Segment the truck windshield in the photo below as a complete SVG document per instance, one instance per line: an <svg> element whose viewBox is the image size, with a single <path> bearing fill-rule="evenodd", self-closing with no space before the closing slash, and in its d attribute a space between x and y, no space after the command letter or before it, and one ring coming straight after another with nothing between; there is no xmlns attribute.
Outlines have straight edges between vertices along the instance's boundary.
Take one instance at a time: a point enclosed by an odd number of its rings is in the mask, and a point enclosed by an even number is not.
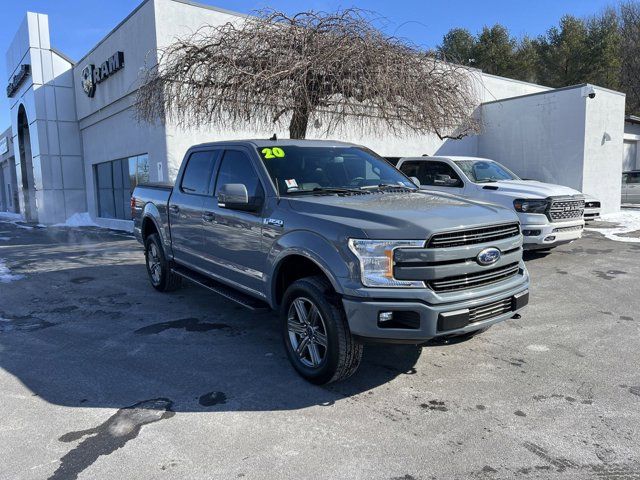
<svg viewBox="0 0 640 480"><path fill-rule="evenodd" d="M413 189L417 188L410 180L383 159L367 149L356 147L312 147L283 145L279 146L258 148L258 152L280 194L294 195L309 192L328 192L371 189L379 189L403 187Z"/></svg>
<svg viewBox="0 0 640 480"><path fill-rule="evenodd" d="M465 174L472 182L479 183L485 183L503 180L520 180L519 177L505 167L495 161L481 160L459 160L455 162Z"/></svg>

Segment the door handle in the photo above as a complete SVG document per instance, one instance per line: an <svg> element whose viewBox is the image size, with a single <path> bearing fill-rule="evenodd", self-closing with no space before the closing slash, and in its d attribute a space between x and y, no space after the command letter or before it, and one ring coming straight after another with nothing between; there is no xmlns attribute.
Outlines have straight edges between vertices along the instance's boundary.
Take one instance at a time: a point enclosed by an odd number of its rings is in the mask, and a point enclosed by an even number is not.
<svg viewBox="0 0 640 480"><path fill-rule="evenodd" d="M208 222L213 222L215 219L215 214L212 212L204 212L202 215L202 217L203 221Z"/></svg>
<svg viewBox="0 0 640 480"><path fill-rule="evenodd" d="M170 205L169 208L170 212L175 214L179 213L180 209L177 205Z"/></svg>

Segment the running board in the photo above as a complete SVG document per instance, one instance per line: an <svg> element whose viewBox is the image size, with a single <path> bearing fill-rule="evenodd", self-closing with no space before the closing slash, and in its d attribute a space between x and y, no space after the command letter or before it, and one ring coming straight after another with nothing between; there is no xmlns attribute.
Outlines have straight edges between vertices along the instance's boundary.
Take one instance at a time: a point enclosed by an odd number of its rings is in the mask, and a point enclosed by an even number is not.
<svg viewBox="0 0 640 480"><path fill-rule="evenodd" d="M172 268L172 272L209 290L230 300L235 302L248 309L255 312L265 312L271 310L267 303L244 293L192 270L177 265Z"/></svg>

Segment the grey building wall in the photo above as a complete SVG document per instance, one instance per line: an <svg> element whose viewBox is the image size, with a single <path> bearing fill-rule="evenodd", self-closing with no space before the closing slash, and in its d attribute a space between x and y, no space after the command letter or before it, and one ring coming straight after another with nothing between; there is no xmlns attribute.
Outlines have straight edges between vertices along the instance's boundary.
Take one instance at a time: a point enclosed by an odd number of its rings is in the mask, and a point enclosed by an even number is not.
<svg viewBox="0 0 640 480"><path fill-rule="evenodd" d="M141 124L136 120L133 104L141 70L145 65L154 65L156 61L155 1L147 1L141 5L73 67L75 83L75 97L82 141L85 175L87 179L86 192L88 210L93 217L98 217L98 195L95 171L97 164L147 154L151 165L149 181L166 180L167 141L165 128L162 124L155 125ZM96 86L94 97L89 97L83 89L80 81L82 70L89 64L99 65L120 50L124 55L124 67ZM108 225L117 225L118 221L111 221ZM163 171L163 178L159 178L159 171Z"/></svg>
<svg viewBox="0 0 640 480"><path fill-rule="evenodd" d="M15 159L13 147L13 139L11 129L9 128L0 134L0 212L6 212L17 213L19 209L17 184L15 170Z"/></svg>
<svg viewBox="0 0 640 480"><path fill-rule="evenodd" d="M15 149L17 182L19 187L20 210L28 219L45 223L62 222L74 213L86 211L84 179L82 168L81 145L76 116L76 109L73 91L74 85L70 71L72 62L53 49L50 44L48 19L46 15L28 12L7 53L7 71L10 79L16 74L22 65L30 65L30 74L10 101L13 138ZM27 149L20 141L22 137L19 121L22 112L26 113L30 141Z"/></svg>

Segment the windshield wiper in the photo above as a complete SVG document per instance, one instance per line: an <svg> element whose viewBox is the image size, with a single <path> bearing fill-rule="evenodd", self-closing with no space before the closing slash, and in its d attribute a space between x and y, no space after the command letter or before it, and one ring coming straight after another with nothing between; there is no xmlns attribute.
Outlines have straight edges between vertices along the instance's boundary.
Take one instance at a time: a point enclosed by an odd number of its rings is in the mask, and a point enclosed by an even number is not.
<svg viewBox="0 0 640 480"><path fill-rule="evenodd" d="M395 184L381 183L379 183L381 184L364 186L360 187L361 190L380 189L394 188L395 189L399 188L404 189L413 189L410 187L408 187L404 185Z"/></svg>
<svg viewBox="0 0 640 480"><path fill-rule="evenodd" d="M316 187L310 190L294 190L286 192L288 195L301 194L329 194L352 193L362 193L361 189L355 189L336 187Z"/></svg>

